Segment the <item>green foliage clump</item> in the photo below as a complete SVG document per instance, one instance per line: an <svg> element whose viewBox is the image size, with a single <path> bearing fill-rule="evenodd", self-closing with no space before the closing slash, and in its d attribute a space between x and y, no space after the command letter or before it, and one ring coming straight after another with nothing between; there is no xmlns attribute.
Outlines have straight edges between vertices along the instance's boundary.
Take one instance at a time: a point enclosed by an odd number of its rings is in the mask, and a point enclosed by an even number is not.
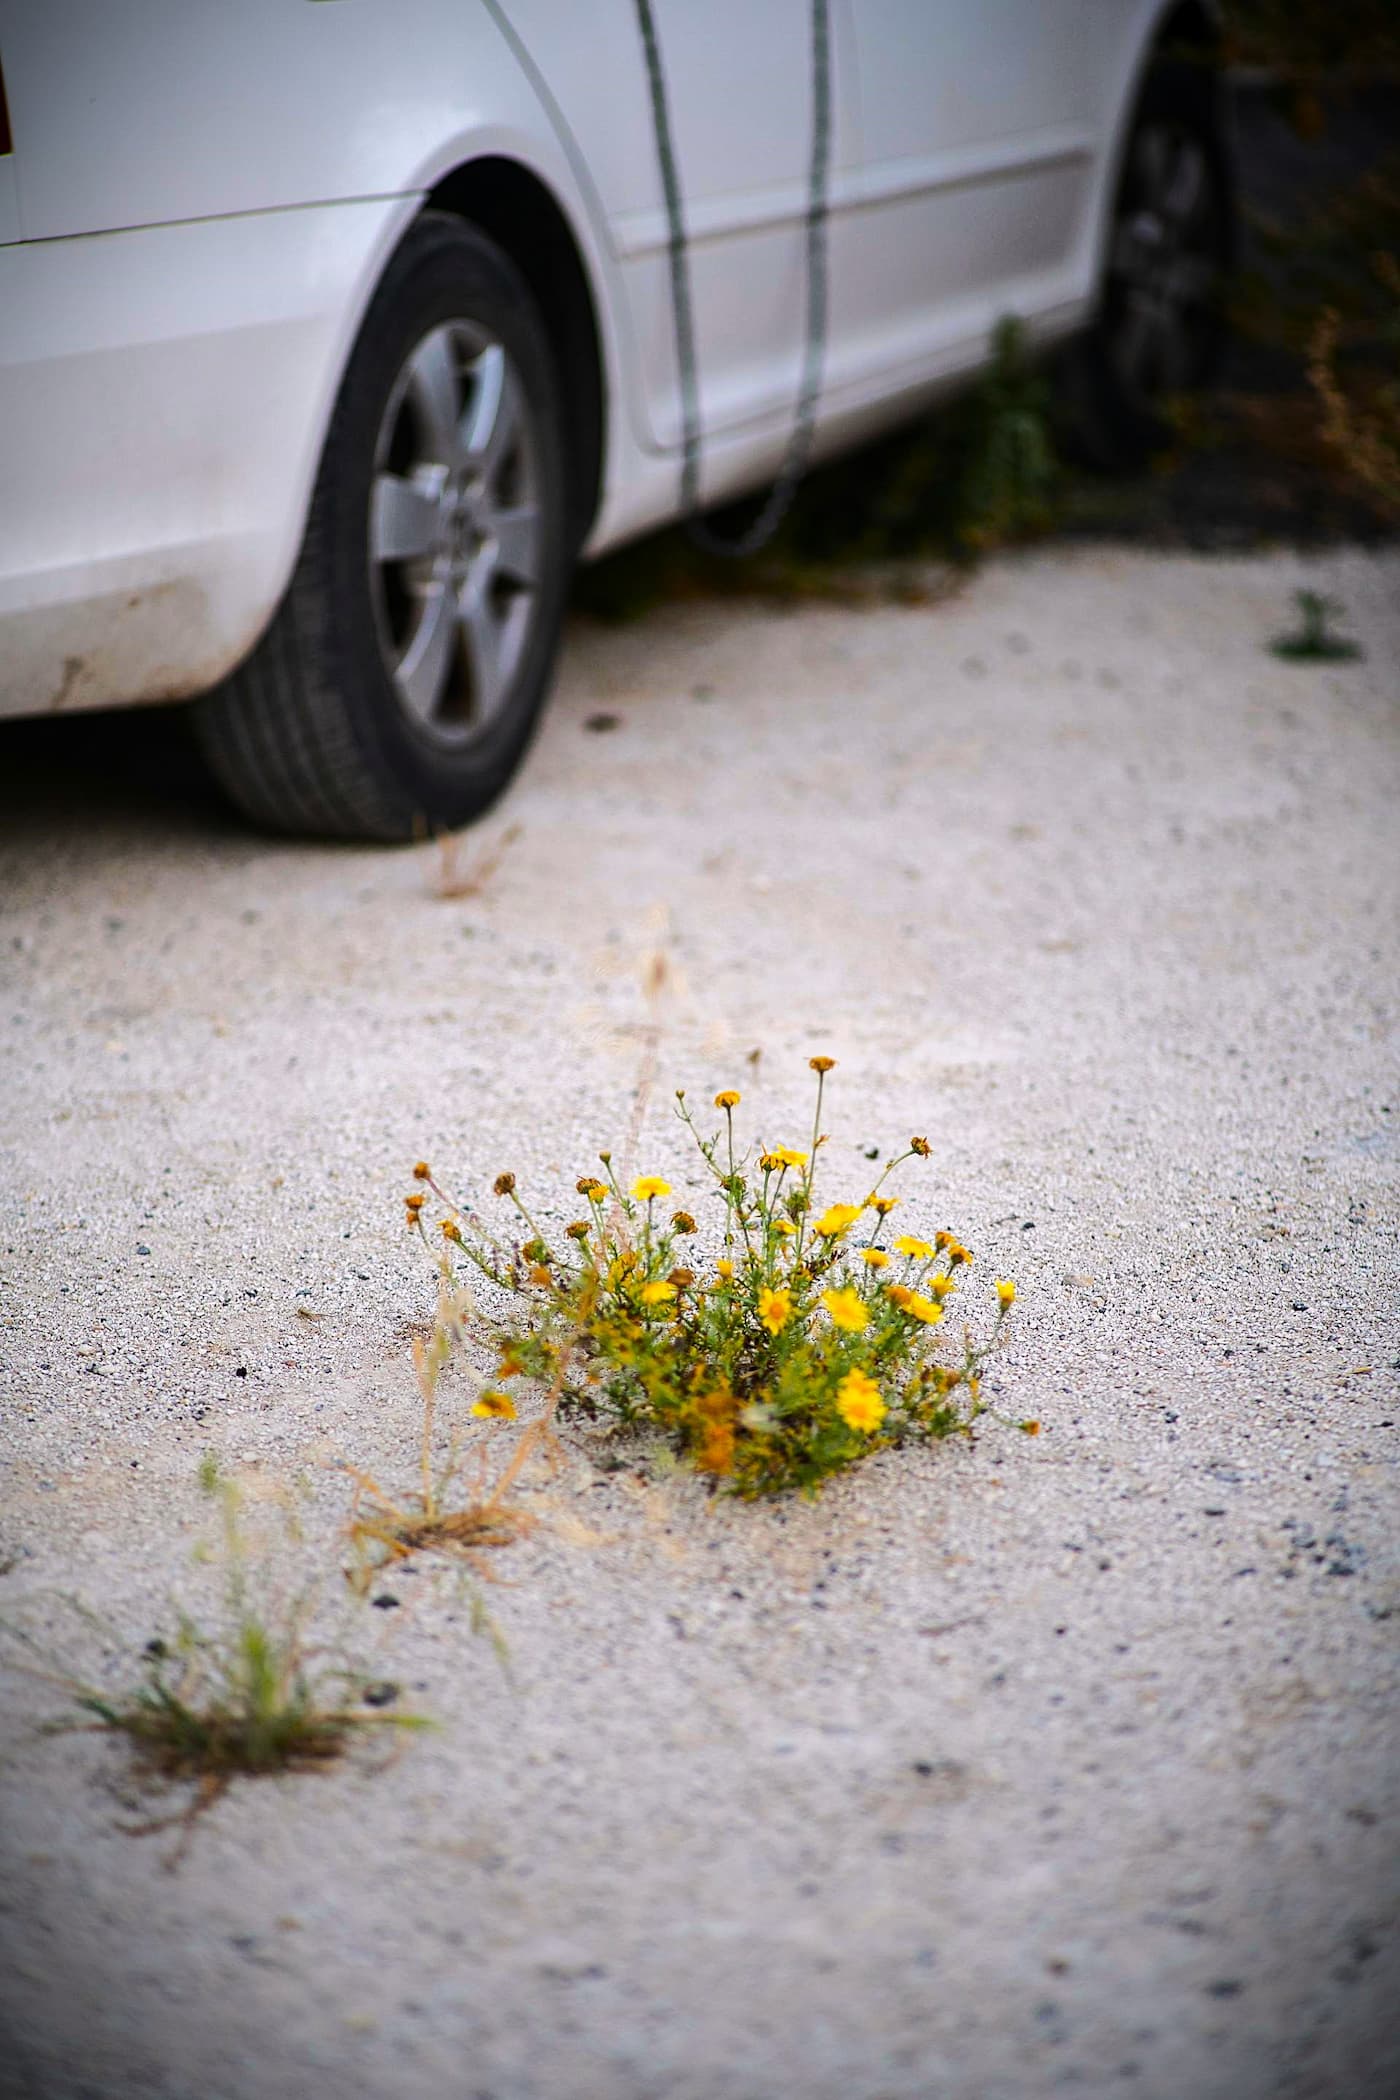
<svg viewBox="0 0 1400 2100"><path fill-rule="evenodd" d="M1349 366L1343 364L1343 323L1335 308L1325 308L1315 327L1309 347L1309 376L1321 406L1323 436L1357 483L1364 487L1379 509L1391 519L1400 518L1400 255L1378 251L1373 259L1374 275L1387 294L1388 306L1368 331L1353 329L1353 355Z"/></svg>
<svg viewBox="0 0 1400 2100"><path fill-rule="evenodd" d="M739 563L696 551L679 527L650 537L580 571L574 591L578 609L607 621L633 618L664 597L750 594L789 600L857 597L852 572L874 565L936 559L968 564L1000 544L1039 535L1054 523L1064 476L1052 432L1052 386L1030 358L1019 321L1006 316L994 331L991 363L967 388L913 425L813 471L804 483L782 528L766 552ZM927 584L892 577L888 590L897 597L927 595Z"/></svg>
<svg viewBox="0 0 1400 2100"><path fill-rule="evenodd" d="M587 1214L566 1226L563 1248L553 1247L529 1213L510 1173L498 1176L495 1191L514 1206L525 1236L506 1247L445 1195L424 1164L418 1169L447 1209L439 1223L449 1262L459 1253L524 1306L495 1330L497 1389L522 1378L545 1381L558 1404L626 1426L661 1430L694 1467L745 1499L795 1489L808 1493L881 1447L968 1434L989 1407L980 1382L985 1360L1001 1339L1016 1289L1008 1280L996 1283L994 1322L980 1343L966 1329L946 1360L939 1350L953 1301L974 1259L953 1233L889 1235L898 1197L884 1193L890 1174L911 1157L928 1157L928 1141L916 1136L861 1200L817 1206L814 1193L827 1058L815 1058L817 1108L807 1150L761 1145L741 1155L734 1142L735 1090L716 1095L724 1130L703 1136L680 1093L676 1103L714 1183L724 1219L713 1258L694 1252L700 1229L689 1211L669 1208L670 1184L643 1174L624 1187L607 1152L599 1155L605 1178L586 1174L576 1184ZM514 1414L514 1403L502 1389L484 1391L477 1412ZM426 1237L422 1198L411 1197L408 1223Z"/></svg>

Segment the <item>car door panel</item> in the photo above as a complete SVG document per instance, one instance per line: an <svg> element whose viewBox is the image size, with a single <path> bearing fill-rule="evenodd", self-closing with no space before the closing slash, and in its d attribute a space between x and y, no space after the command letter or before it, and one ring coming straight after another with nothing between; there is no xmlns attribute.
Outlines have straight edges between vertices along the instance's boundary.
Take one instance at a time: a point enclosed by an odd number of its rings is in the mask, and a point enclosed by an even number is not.
<svg viewBox="0 0 1400 2100"><path fill-rule="evenodd" d="M842 216L834 265L834 325L846 370L871 372L958 360L959 347L985 343L987 329L1000 313L1042 314L1064 302L1092 192L1096 145L1095 54L1089 34L1101 0L894 0L850 0L859 68L864 161Z"/></svg>
<svg viewBox="0 0 1400 2100"><path fill-rule="evenodd" d="M769 0L758 10L743 0L653 0L684 208L694 311L702 430L708 435L779 424L790 415L798 388L806 312L804 233L811 145L811 13L809 0ZM681 442L681 414L668 255L669 236L640 34L634 0L598 0L587 8L560 8L553 0L503 0L501 13L538 74L591 177L622 276L641 376L642 418L650 444L671 450ZM834 152L838 161L852 158L850 66L834 53Z"/></svg>

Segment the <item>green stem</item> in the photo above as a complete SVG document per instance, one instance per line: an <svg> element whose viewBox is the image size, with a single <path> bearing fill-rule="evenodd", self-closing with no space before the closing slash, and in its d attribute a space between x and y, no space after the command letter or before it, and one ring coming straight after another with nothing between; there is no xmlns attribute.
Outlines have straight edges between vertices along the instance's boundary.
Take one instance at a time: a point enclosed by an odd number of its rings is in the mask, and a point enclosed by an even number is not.
<svg viewBox="0 0 1400 2100"><path fill-rule="evenodd" d="M799 1223L795 1260L801 1260L807 1221L811 1210L812 1194L820 1135L821 1113L825 1075L823 1071L817 1073L818 1084L812 1136L808 1161L803 1183L805 1200Z"/></svg>

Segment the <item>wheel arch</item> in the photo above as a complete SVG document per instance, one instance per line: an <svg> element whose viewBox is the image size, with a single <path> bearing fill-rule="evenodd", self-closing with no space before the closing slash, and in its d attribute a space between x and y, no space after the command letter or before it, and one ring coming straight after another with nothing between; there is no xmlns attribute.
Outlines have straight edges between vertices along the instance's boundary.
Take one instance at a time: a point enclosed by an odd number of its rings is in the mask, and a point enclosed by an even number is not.
<svg viewBox="0 0 1400 2100"><path fill-rule="evenodd" d="M424 208L454 213L486 235L506 254L525 281L540 312L554 356L563 403L571 514L575 547L583 544L596 518L602 493L607 411L603 353L596 302L581 249L565 211L549 187L531 169L504 155L486 155L460 164L438 180L422 200Z"/></svg>

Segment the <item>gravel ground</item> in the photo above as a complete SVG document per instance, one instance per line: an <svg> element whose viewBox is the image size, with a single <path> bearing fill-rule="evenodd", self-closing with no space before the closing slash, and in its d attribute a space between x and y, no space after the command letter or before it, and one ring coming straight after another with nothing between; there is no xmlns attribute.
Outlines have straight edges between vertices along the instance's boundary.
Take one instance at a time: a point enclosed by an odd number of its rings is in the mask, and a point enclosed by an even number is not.
<svg viewBox="0 0 1400 2100"><path fill-rule="evenodd" d="M177 1872L170 1835L139 1838L116 1746L37 1730L61 1694L22 1676L4 1680L4 2092L51 2099L395 2100L1019 2100L1064 2088L1193 2100L1388 2095L1400 2090L1397 1705L1397 1012L1398 558L1352 552L1222 562L1077 549L996 562L944 604L876 610L688 606L572 637L557 699L517 790L464 846L462 864L520 827L478 895L440 896L438 852L307 849L244 836L200 792L82 771L97 725L8 732L0 748L3 1229L1 1615L39 1629L56 1655L114 1685L178 1600L209 1609L196 1462L214 1448L272 1525L278 1485L304 1475L304 1543L283 1546L269 1582L327 1573L327 1620L440 1727L393 1761L235 1789L203 1818ZM770 1140L803 1141L813 1051L834 1054L828 1193L860 1193L869 1152L927 1130L934 1168L905 1181L911 1225L951 1224L1022 1296L997 1385L1045 1433L878 1458L816 1503L741 1508L654 1464L611 1470L582 1434L527 1489L541 1523L488 1588L510 1673L475 1634L461 1581L429 1564L396 1576L379 1611L336 1599L344 1457L408 1484L417 1426L408 1340L431 1295L397 1202L419 1154L478 1192L507 1165L571 1216L573 1177L627 1127L643 1015L636 974L664 913L679 977L638 1165L696 1179L665 1109L668 1087L740 1084ZM1343 599L1364 663L1294 667L1265 653L1302 581ZM60 1601L67 1591L110 1615L109 1637Z"/></svg>

